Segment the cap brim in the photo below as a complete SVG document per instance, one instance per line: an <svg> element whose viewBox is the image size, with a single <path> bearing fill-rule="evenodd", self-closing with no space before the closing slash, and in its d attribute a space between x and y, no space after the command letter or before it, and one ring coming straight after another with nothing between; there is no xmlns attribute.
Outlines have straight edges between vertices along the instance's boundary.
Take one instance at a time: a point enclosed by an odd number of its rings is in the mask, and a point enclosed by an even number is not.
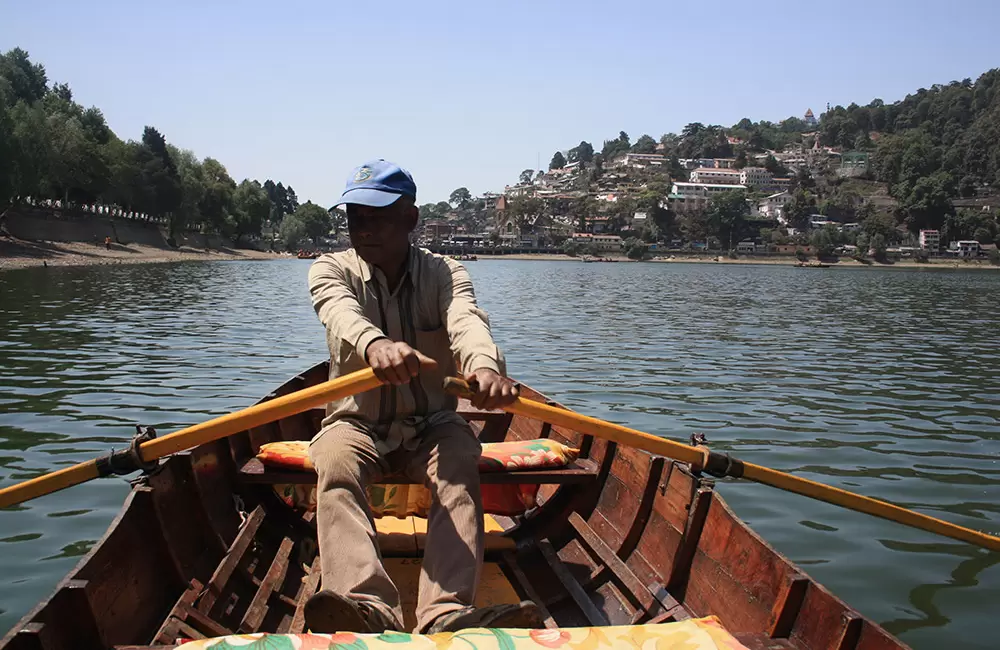
<svg viewBox="0 0 1000 650"><path fill-rule="evenodd" d="M348 204L355 204L373 207L384 207L390 205L400 198L403 194L388 192L367 188L358 188L346 191L332 207Z"/></svg>

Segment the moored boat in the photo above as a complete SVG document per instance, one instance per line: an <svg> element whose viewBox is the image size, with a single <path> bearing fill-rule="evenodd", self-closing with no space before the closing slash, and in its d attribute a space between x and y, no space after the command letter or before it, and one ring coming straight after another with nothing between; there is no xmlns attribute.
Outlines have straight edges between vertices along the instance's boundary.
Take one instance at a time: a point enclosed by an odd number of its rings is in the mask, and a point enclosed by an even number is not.
<svg viewBox="0 0 1000 650"><path fill-rule="evenodd" d="M521 512L508 503L494 508L487 520L486 564L479 594L481 604L532 599L542 608L540 627L552 633L533 637L545 648L570 637L554 629L641 627L644 634L673 622L712 618L732 641L730 648L884 650L906 647L880 627L853 610L768 545L730 510L710 479L685 464L557 426L499 411L481 411L460 399L458 409L486 443L547 440L574 451L572 459L558 467L502 468L481 474L484 489L523 495ZM101 540L45 600L25 616L0 642L0 650L174 647L179 641L241 633L299 634L304 631L303 603L320 587L314 512L308 508L308 490L316 483L313 472L266 463L261 451L284 441L308 440L318 429L324 410L314 409L170 456L135 484L122 509ZM399 588L410 627L427 521L406 512L380 517L377 528L387 568ZM328 364L320 363L276 388L263 402L327 380ZM521 397L559 406L524 385Z"/></svg>

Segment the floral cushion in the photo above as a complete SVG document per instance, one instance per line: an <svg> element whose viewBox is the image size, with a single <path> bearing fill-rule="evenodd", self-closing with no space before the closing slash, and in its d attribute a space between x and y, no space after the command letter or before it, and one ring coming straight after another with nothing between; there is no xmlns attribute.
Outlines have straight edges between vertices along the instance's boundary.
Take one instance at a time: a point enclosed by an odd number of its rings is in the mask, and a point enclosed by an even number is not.
<svg viewBox="0 0 1000 650"><path fill-rule="evenodd" d="M579 450L550 439L531 440L493 443L484 443L479 465L480 473L564 467L577 459ZM425 486L411 484L376 484L367 487L368 499L375 517L387 516L406 517L412 515L426 517L431 505L431 494ZM515 516L535 507L538 484L488 484L481 487L484 509L487 514ZM308 453L309 441L285 441L263 444L257 456L265 465L290 469L313 470ZM316 509L316 485L276 484L273 489L291 507L311 511Z"/></svg>
<svg viewBox="0 0 1000 650"><path fill-rule="evenodd" d="M529 630L471 628L455 633L420 635L392 632L377 634L357 634L353 633L288 635L270 634L238 635L184 642L178 647L184 650L401 650L411 649L434 650L540 650L564 647L568 650L748 650L725 630L714 615L702 618L662 624Z"/></svg>

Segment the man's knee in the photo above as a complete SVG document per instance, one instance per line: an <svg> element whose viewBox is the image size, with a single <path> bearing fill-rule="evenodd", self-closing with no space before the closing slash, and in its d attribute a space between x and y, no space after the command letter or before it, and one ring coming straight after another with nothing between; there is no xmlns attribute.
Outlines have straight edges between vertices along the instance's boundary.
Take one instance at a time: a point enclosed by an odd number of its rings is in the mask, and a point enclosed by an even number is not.
<svg viewBox="0 0 1000 650"><path fill-rule="evenodd" d="M309 448L310 459L318 475L320 483L326 486L342 484L359 484L368 473L373 459L373 445L364 434L345 427L332 427L313 442Z"/></svg>

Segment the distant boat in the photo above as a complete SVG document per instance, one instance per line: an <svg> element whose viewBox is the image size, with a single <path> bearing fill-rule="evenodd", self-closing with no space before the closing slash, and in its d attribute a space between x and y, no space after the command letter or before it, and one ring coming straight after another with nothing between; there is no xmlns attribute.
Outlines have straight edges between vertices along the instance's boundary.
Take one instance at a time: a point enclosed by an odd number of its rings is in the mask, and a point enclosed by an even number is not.
<svg viewBox="0 0 1000 650"><path fill-rule="evenodd" d="M311 251L299 250L296 256L300 259L315 259L317 258L322 254L318 251Z"/></svg>
<svg viewBox="0 0 1000 650"><path fill-rule="evenodd" d="M818 262L811 262L813 263L799 261L795 265L796 267L803 268L829 268L831 264L827 264Z"/></svg>

